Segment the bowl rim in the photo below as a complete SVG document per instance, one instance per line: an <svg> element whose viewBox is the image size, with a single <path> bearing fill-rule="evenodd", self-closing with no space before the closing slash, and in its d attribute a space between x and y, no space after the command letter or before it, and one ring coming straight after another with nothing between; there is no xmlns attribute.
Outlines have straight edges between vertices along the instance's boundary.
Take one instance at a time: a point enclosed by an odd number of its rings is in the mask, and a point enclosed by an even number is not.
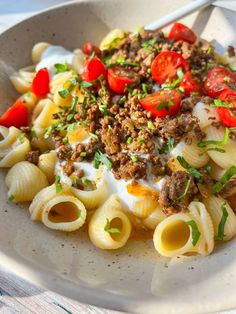
<svg viewBox="0 0 236 314"><path fill-rule="evenodd" d="M121 311L138 314L149 313L156 314L156 310L160 304L158 297L155 300L147 298L138 299L134 297L115 294L108 291L104 291L89 287L82 286L64 278L56 274L52 274L49 270L44 268L29 261L20 256L17 256L17 261L14 257L14 254L10 252L6 252L0 248L0 266L2 270L13 274L27 281L28 282L44 289L50 290L61 295L85 304L88 304L111 310ZM95 3L100 0L69 0L69 1L51 6L48 8L33 13L12 25L2 32L1 32L0 37L5 36L14 29L25 23L25 22L60 8L71 6L81 3ZM218 304L213 304L210 312L217 311L221 311L232 310L236 308L236 300L227 306ZM175 309L170 310L170 306L168 313L175 313ZM189 314L196 313L197 309L193 309ZM210 313L207 309L203 313ZM102 0L108 2L112 0Z"/></svg>

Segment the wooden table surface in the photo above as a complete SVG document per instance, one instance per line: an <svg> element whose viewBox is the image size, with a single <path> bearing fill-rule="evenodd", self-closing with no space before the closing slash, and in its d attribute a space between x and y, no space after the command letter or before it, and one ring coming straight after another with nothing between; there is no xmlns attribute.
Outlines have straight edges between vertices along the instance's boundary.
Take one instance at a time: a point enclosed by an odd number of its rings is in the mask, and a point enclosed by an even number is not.
<svg viewBox="0 0 236 314"><path fill-rule="evenodd" d="M67 313L72 314L118 314L118 312L103 309L88 305L85 305L57 294L35 286L10 273L5 270L0 268L0 314L27 314L31 313L40 314L54 314L59 313L63 314ZM65 2L65 0L20 0L16 1L8 0L0 0L0 33L6 29L6 28L37 11L58 3ZM236 311L231 311L226 314L236 314ZM119 314L123 314L120 311Z"/></svg>

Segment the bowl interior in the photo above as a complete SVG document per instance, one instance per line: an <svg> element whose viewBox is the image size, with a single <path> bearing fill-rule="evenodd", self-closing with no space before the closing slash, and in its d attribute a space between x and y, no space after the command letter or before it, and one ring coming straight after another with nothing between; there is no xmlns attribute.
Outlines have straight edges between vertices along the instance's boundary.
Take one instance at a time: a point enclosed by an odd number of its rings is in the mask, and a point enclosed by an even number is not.
<svg viewBox="0 0 236 314"><path fill-rule="evenodd" d="M158 312L191 313L217 311L236 306L235 296L236 282L236 240L217 249L210 257L182 258L170 261L159 257L155 251L151 240L146 242L131 240L124 249L113 252L97 250L89 241L85 230L67 234L52 231L30 220L27 205L15 206L7 201L7 190L4 184L5 171L0 172L0 264L8 268L27 279L63 294L85 302L105 307L139 313L154 313ZM86 41L98 42L109 29L117 27L132 30L153 20L189 1L127 0L100 1L80 1L57 7L35 16L15 26L0 36L0 111L10 104L17 95L8 78L11 73L24 66L31 64L31 48L37 41L46 41L64 46L70 49L80 47ZM213 42L221 52L229 44L236 44L236 13L218 8L209 8L201 12L190 16L183 21L190 26L203 38Z"/></svg>

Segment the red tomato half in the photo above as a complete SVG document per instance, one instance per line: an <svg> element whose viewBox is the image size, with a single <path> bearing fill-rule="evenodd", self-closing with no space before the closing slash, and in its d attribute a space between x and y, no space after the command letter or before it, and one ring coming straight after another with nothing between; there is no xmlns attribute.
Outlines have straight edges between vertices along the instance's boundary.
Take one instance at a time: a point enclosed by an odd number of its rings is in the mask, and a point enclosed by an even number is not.
<svg viewBox="0 0 236 314"><path fill-rule="evenodd" d="M152 64L151 71L152 76L153 80L160 84L162 84L168 80L170 81L176 78L177 76L177 70L180 66L182 68L183 72L189 71L189 67L187 62L182 56L182 55L176 52L170 51L165 51L156 56Z"/></svg>
<svg viewBox="0 0 236 314"><path fill-rule="evenodd" d="M160 90L140 100L140 102L144 109L151 112L153 116L163 118L167 116L175 116L178 112L179 110L182 97L181 93L177 90Z"/></svg>
<svg viewBox="0 0 236 314"><path fill-rule="evenodd" d="M47 68L41 68L36 74L33 80L31 88L32 92L33 92L38 96L43 96L49 92L49 87L50 77Z"/></svg>
<svg viewBox="0 0 236 314"><path fill-rule="evenodd" d="M225 126L230 127L236 127L236 91L225 90L220 94L219 99L225 101L229 104L233 104L234 108L232 109L227 108L223 107L217 107L217 111L221 120L224 124Z"/></svg>
<svg viewBox="0 0 236 314"><path fill-rule="evenodd" d="M81 75L81 77L84 81L91 82L96 80L101 76L103 75L104 78L106 78L107 74L106 68L102 61L97 57L93 57L93 58L88 59L86 63L83 71Z"/></svg>
<svg viewBox="0 0 236 314"><path fill-rule="evenodd" d="M221 92L225 90L231 90L236 91L236 74L224 67L218 66L219 67L215 67L207 74L204 86L207 93L210 97L214 98L220 95Z"/></svg>
<svg viewBox="0 0 236 314"><path fill-rule="evenodd" d="M125 92L125 87L134 83L138 80L138 76L131 70L127 70L121 67L117 66L108 69L108 82L111 89L115 92L119 94L121 94Z"/></svg>
<svg viewBox="0 0 236 314"><path fill-rule="evenodd" d="M88 55L90 55L94 52L97 56L100 56L101 55L101 51L97 46L92 44L91 42L88 42L84 44L83 47L83 52Z"/></svg>
<svg viewBox="0 0 236 314"><path fill-rule="evenodd" d="M197 37L193 31L191 29L184 25L180 23L176 22L171 29L168 38L169 40L178 41L184 41L190 44L194 44L197 38Z"/></svg>
<svg viewBox="0 0 236 314"><path fill-rule="evenodd" d="M16 126L14 127L19 128L23 126L27 126L28 122L28 110L24 103L20 100L17 100L11 107L7 109L7 110L0 118L0 125L7 127Z"/></svg>
<svg viewBox="0 0 236 314"><path fill-rule="evenodd" d="M184 89L186 96L190 96L192 92L193 93L198 93L200 97L201 94L202 96L202 88L200 83L195 80L191 73L192 72L186 72L184 75L182 80L180 84Z"/></svg>

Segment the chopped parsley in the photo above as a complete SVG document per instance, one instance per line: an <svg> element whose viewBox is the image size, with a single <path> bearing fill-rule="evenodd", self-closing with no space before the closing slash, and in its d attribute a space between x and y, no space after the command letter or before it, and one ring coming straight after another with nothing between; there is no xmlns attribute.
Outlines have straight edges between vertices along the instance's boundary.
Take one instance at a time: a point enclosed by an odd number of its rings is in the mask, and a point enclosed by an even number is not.
<svg viewBox="0 0 236 314"><path fill-rule="evenodd" d="M224 232L226 222L229 215L226 208L226 203L224 203L221 205L222 215L221 220L218 226L218 232L216 238L218 240L222 241L224 238L225 237Z"/></svg>
<svg viewBox="0 0 236 314"><path fill-rule="evenodd" d="M107 115L108 114L107 105L102 99L100 99L101 103L99 107L100 112L105 115Z"/></svg>
<svg viewBox="0 0 236 314"><path fill-rule="evenodd" d="M72 98L71 109L71 110L74 114L76 112L76 108L78 101L78 96L76 96Z"/></svg>
<svg viewBox="0 0 236 314"><path fill-rule="evenodd" d="M167 100L164 100L160 102L159 103L156 108L156 110L161 110L165 108L168 113L170 111L169 107L174 106L174 104L171 100L165 99Z"/></svg>
<svg viewBox="0 0 236 314"><path fill-rule="evenodd" d="M111 170L112 166L112 164L108 157L100 151L99 151L95 153L94 160L94 165L96 169L98 169L100 164L101 163L102 163L109 169L107 170Z"/></svg>
<svg viewBox="0 0 236 314"><path fill-rule="evenodd" d="M56 68L56 73L61 73L65 72L69 70L69 68L68 64L62 64L58 63L53 66Z"/></svg>
<svg viewBox="0 0 236 314"><path fill-rule="evenodd" d="M132 137L128 137L127 142L127 144L131 144L133 139Z"/></svg>
<svg viewBox="0 0 236 314"><path fill-rule="evenodd" d="M169 138L167 142L167 145L163 147L159 150L160 154L166 154L168 153L173 149L174 145L174 138Z"/></svg>
<svg viewBox="0 0 236 314"><path fill-rule="evenodd" d="M80 157L86 157L87 153L85 152L81 152L80 155Z"/></svg>
<svg viewBox="0 0 236 314"><path fill-rule="evenodd" d="M120 56L121 57L117 57L115 61L112 63L108 64L109 67L118 66L116 65L124 66L128 66L135 67L139 66L139 64L135 62L126 61L125 58Z"/></svg>
<svg viewBox="0 0 236 314"><path fill-rule="evenodd" d="M228 101L224 101L217 99L216 99L213 101L215 102L210 105L212 107L222 107L230 109L233 109L234 107L235 106L231 103L226 102Z"/></svg>
<svg viewBox="0 0 236 314"><path fill-rule="evenodd" d="M177 159L180 164L183 168L187 170L187 172L193 176L197 179L201 179L202 175L197 169L189 165L187 161L183 158L185 157L177 156Z"/></svg>
<svg viewBox="0 0 236 314"><path fill-rule="evenodd" d="M78 81L78 77L76 77L71 80L66 81L64 85L65 87L65 89L60 91L58 91L58 93L60 96L60 97L64 99L72 92Z"/></svg>
<svg viewBox="0 0 236 314"><path fill-rule="evenodd" d="M155 128L155 127L152 121L148 121L147 125L149 129L154 130Z"/></svg>
<svg viewBox="0 0 236 314"><path fill-rule="evenodd" d="M24 142L25 138L25 134L24 133L20 133L20 136L19 134L18 138L21 144Z"/></svg>
<svg viewBox="0 0 236 314"><path fill-rule="evenodd" d="M97 135L93 133L89 133L89 136L93 139L98 140L98 136Z"/></svg>
<svg viewBox="0 0 236 314"><path fill-rule="evenodd" d="M213 185L212 190L214 194L216 194L222 191L227 182L231 179L232 176L236 174L236 168L235 166L231 166L224 174L217 183Z"/></svg>
<svg viewBox="0 0 236 314"><path fill-rule="evenodd" d="M64 137L63 140L63 144L67 144L69 141L68 137Z"/></svg>
<svg viewBox="0 0 236 314"><path fill-rule="evenodd" d="M69 121L73 120L73 119L75 115L76 114L72 113L67 116L67 121Z"/></svg>
<svg viewBox="0 0 236 314"><path fill-rule="evenodd" d="M144 138L140 138L139 137L138 142L144 144L145 143L145 139Z"/></svg>
<svg viewBox="0 0 236 314"><path fill-rule="evenodd" d="M111 223L107 217L106 220L106 225L104 227L104 231L105 231L112 234L120 234L121 232L121 230L119 228L111 227Z"/></svg>
<svg viewBox="0 0 236 314"><path fill-rule="evenodd" d="M212 167L211 165L208 165L204 167L205 171L209 174L211 173Z"/></svg>
<svg viewBox="0 0 236 314"><path fill-rule="evenodd" d="M182 199L186 196L190 186L191 182L191 178L188 180L183 193L171 202L171 206L175 205L176 204Z"/></svg>
<svg viewBox="0 0 236 314"><path fill-rule="evenodd" d="M31 138L37 138L37 136L36 132L34 128L31 128L30 133Z"/></svg>
<svg viewBox="0 0 236 314"><path fill-rule="evenodd" d="M191 220L186 223L191 227L192 233L192 245L195 246L196 246L197 243L201 235L201 234L195 221L193 220Z"/></svg>
<svg viewBox="0 0 236 314"><path fill-rule="evenodd" d="M89 82L85 81L81 81L79 84L80 88L84 89L87 88L88 88L94 85L95 83L95 81ZM96 82L97 84L97 79Z"/></svg>
<svg viewBox="0 0 236 314"><path fill-rule="evenodd" d="M137 162L138 160L138 156L136 155L131 155L131 158L132 162Z"/></svg>
<svg viewBox="0 0 236 314"><path fill-rule="evenodd" d="M82 182L83 186L87 186L92 182L87 178L83 177L82 180Z"/></svg>
<svg viewBox="0 0 236 314"><path fill-rule="evenodd" d="M223 146L227 144L229 137L229 128L225 128L225 135L223 140L221 141L210 140L206 141L202 141L197 144L198 147L204 148L208 146L209 145ZM226 151L222 148L214 147L212 148L207 148L206 151L217 151L223 153ZM204 153L200 154L201 155Z"/></svg>
<svg viewBox="0 0 236 314"><path fill-rule="evenodd" d="M77 125L76 121L75 123L69 124L67 128L67 131L70 132L74 131L76 129Z"/></svg>
<svg viewBox="0 0 236 314"><path fill-rule="evenodd" d="M61 180L60 176L56 176L55 181L55 183L56 193L60 193L62 190L62 186L60 180L61 182Z"/></svg>
<svg viewBox="0 0 236 314"><path fill-rule="evenodd" d="M166 89L167 90L176 88L176 87L182 80L184 75L183 71L181 67L180 66L177 70L177 74L178 78L171 83L167 85L164 89Z"/></svg>

